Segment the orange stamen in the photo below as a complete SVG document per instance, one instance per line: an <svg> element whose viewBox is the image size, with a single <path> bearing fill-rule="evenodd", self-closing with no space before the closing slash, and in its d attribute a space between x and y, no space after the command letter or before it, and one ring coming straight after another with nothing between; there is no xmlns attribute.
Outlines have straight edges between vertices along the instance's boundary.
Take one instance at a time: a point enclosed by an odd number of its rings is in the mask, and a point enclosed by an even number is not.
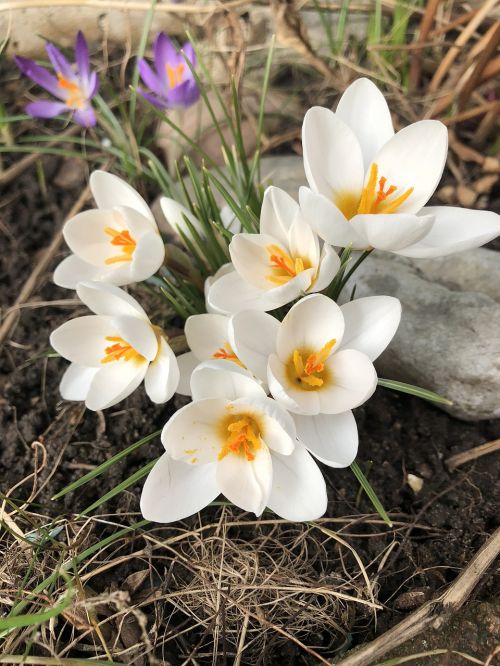
<svg viewBox="0 0 500 666"><path fill-rule="evenodd" d="M169 87L172 89L181 84L182 82L185 69L185 63L180 63L173 68L169 63L166 63L165 67L169 83Z"/></svg>
<svg viewBox="0 0 500 666"><path fill-rule="evenodd" d="M144 360L144 357L140 354L128 343L119 336L106 336L105 340L115 343L105 347L105 355L100 362L104 364L114 361L125 360L123 361L138 360Z"/></svg>
<svg viewBox="0 0 500 666"><path fill-rule="evenodd" d="M236 355L228 342L226 342L223 347L220 347L217 351L213 353L212 358L217 359L227 360L233 362L244 369L246 367L239 359L237 355Z"/></svg>
<svg viewBox="0 0 500 666"><path fill-rule="evenodd" d="M288 365L289 369L289 375L292 379L294 383L298 383L303 388L307 390L315 389L323 386L325 379L325 362L330 355L333 347L337 339L333 339L326 343L320 351L311 353L303 352L297 349L294 350L291 360ZM306 358L305 363L304 361L304 355Z"/></svg>
<svg viewBox="0 0 500 666"><path fill-rule="evenodd" d="M229 454L242 455L251 463L256 457L256 451L260 449L262 445L259 429L254 420L250 417L243 416L243 417L235 421L230 422L227 426L227 438L218 455L218 460L221 460Z"/></svg>
<svg viewBox="0 0 500 666"><path fill-rule="evenodd" d="M269 264L273 272L267 276L267 280L279 285L287 282L310 266L309 262L299 257L294 258L288 254L277 245L273 244L266 247L269 257Z"/></svg>
<svg viewBox="0 0 500 666"><path fill-rule="evenodd" d="M124 230L118 231L110 227L105 227L104 232L111 237L110 244L122 248L122 254L106 259L105 262L108 265L119 262L126 261L131 261L133 253L136 247L136 242L128 230Z"/></svg>
<svg viewBox="0 0 500 666"><path fill-rule="evenodd" d="M59 72L57 73L58 81L58 87L68 92L68 96L66 100L67 105L72 108L80 109L84 106L85 100L84 94L79 86L75 83L67 79Z"/></svg>

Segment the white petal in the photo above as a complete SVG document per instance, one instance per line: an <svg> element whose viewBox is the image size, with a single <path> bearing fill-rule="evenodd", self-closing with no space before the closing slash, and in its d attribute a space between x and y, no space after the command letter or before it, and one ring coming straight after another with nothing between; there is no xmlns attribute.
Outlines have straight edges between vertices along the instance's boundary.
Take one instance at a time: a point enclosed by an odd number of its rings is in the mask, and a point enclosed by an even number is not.
<svg viewBox="0 0 500 666"><path fill-rule="evenodd" d="M260 217L260 233L274 237L281 244L287 246L289 233L292 224L299 213L299 207L296 201L286 192L278 187L270 186L265 190Z"/></svg>
<svg viewBox="0 0 500 666"><path fill-rule="evenodd" d="M237 313L243 310L271 311L292 301L303 293L309 287L314 276L314 269L307 269L282 286L267 290L263 290L251 285L234 271L223 276L210 287L208 294L208 302L210 307L231 313Z"/></svg>
<svg viewBox="0 0 500 666"><path fill-rule="evenodd" d="M94 265L106 268L105 261L112 256L120 253L120 249L111 244L111 237L104 231L107 226L119 231L123 230L126 225L117 211L111 210L92 210L81 212L66 222L63 228L63 236L70 249L83 260Z"/></svg>
<svg viewBox="0 0 500 666"><path fill-rule="evenodd" d="M376 154L382 147L394 134L393 125L388 105L382 93L373 82L366 78L361 78L356 80L346 89L339 102L335 114L351 128L360 143L366 170Z"/></svg>
<svg viewBox="0 0 500 666"><path fill-rule="evenodd" d="M377 376L374 366L366 355L353 349L343 349L332 355L325 363L325 367L331 374L332 379L323 386L317 392L320 403L320 413L329 414L338 414L357 407L367 400L374 392L377 386Z"/></svg>
<svg viewBox="0 0 500 666"><path fill-rule="evenodd" d="M177 361L180 374L179 382L176 391L178 394L186 396L191 396L191 390L190 386L191 376L194 370L200 363L199 359L191 352L187 352L177 357Z"/></svg>
<svg viewBox="0 0 500 666"><path fill-rule="evenodd" d="M147 204L141 196L127 183L115 175L99 170L92 172L90 179L90 187L98 208L103 209L111 209L118 206L127 206L136 210L154 223L154 218Z"/></svg>
<svg viewBox="0 0 500 666"><path fill-rule="evenodd" d="M440 122L433 120L422 120L408 126L401 130L381 148L373 160L379 166L378 176L387 178L387 186L394 185L398 187L398 194L412 187L414 191L398 209L397 213L417 213L426 203L434 192L441 178L446 161L447 151L447 127ZM368 171L366 179L370 178Z"/></svg>
<svg viewBox="0 0 500 666"><path fill-rule="evenodd" d="M491 211L470 210L456 207L436 207L424 207L420 213L434 216L435 222L428 234L418 242L405 248L397 253L408 257L421 258L445 256L483 245L500 235L500 216Z"/></svg>
<svg viewBox="0 0 500 666"><path fill-rule="evenodd" d="M114 210L118 215L120 219L120 226L128 228L133 238L137 241L143 236L152 232L159 234L158 228L155 221L146 217L136 210L127 206L117 206Z"/></svg>
<svg viewBox="0 0 500 666"><path fill-rule="evenodd" d="M209 293L210 289L215 282L221 277L230 273L235 272L232 263L227 263L220 267L213 276L210 276L206 278L204 286L204 291L205 301L207 313L214 314L229 314L229 311L224 311L220 309L213 306L209 301Z"/></svg>
<svg viewBox="0 0 500 666"><path fill-rule="evenodd" d="M160 203L163 213L167 221L178 235L182 234L189 239L193 238L189 228L184 218L187 218L194 228L196 232L201 238L205 238L206 234L200 221L183 205L170 198L162 197Z"/></svg>
<svg viewBox="0 0 500 666"><path fill-rule="evenodd" d="M330 340L335 339L337 343L331 347L333 351L340 345L344 332L344 319L340 307L330 298L321 294L312 294L302 299L293 306L283 320L279 329L277 339L277 353L282 363L288 363L296 349L303 349L310 350L310 353L319 352Z"/></svg>
<svg viewBox="0 0 500 666"><path fill-rule="evenodd" d="M351 411L347 411L339 414L322 414L311 416L294 415L298 437L318 460L332 467L341 468L349 466L355 459L358 448L358 432L356 422Z"/></svg>
<svg viewBox="0 0 500 666"><path fill-rule="evenodd" d="M142 491L140 503L141 511L145 519L163 523L168 523L181 520L199 511L212 502L220 493L215 477L216 464L202 465L191 465L173 460L165 452L152 469L147 478Z"/></svg>
<svg viewBox="0 0 500 666"><path fill-rule="evenodd" d="M101 368L101 361L105 355L105 348L111 344L105 337L117 335L117 331L113 328L111 318L103 316L90 315L73 319L65 323L52 332L50 339L50 344L63 357L82 366Z"/></svg>
<svg viewBox="0 0 500 666"><path fill-rule="evenodd" d="M302 215L299 215L290 227L289 236L289 245L292 256L308 260L312 267L317 268L319 261L320 254L318 237L314 232L311 226Z"/></svg>
<svg viewBox="0 0 500 666"><path fill-rule="evenodd" d="M268 279L272 273L270 262L270 254L267 248L272 245L280 245L279 241L272 236L263 234L256 234L243 233L234 235L229 246L229 250L233 264L236 270L243 279L250 284L262 290L272 289L274 284ZM289 247L283 244L280 248L284 253L289 253Z"/></svg>
<svg viewBox="0 0 500 666"><path fill-rule="evenodd" d="M247 371L235 365L222 361L208 361L197 366L191 377L191 393L194 401L209 398L221 398L231 401L241 398L265 398L266 394L262 387L255 381Z"/></svg>
<svg viewBox="0 0 500 666"><path fill-rule="evenodd" d="M354 250L367 249L369 245L364 235L360 235L350 222L346 219L344 215L334 204L331 200L320 194L315 193L310 189L302 186L299 191L299 196L302 214L320 237L332 246L343 247L351 245Z"/></svg>
<svg viewBox="0 0 500 666"><path fill-rule="evenodd" d="M369 214L357 215L350 221L357 233L367 239L368 246L387 251L398 251L416 242L426 236L434 223L433 215L420 216L409 214L397 214Z"/></svg>
<svg viewBox="0 0 500 666"><path fill-rule="evenodd" d="M359 142L355 135L345 122L328 109L321 107L314 107L309 109L305 115L302 130L302 139L305 171L307 180L312 189L330 199L335 195L339 195L347 193L360 194L363 186L364 171L363 158Z"/></svg>
<svg viewBox="0 0 500 666"><path fill-rule="evenodd" d="M135 316L120 316L111 318L112 325L119 335L140 354L145 357L148 361L153 361L158 353L158 341L155 333L152 327L149 323Z"/></svg>
<svg viewBox="0 0 500 666"><path fill-rule="evenodd" d="M223 444L223 433L219 432L220 422L227 414L226 409L227 401L222 399L207 399L188 404L176 412L164 426L161 437L162 442L166 450L172 458L193 464L215 462Z"/></svg>
<svg viewBox="0 0 500 666"><path fill-rule="evenodd" d="M322 291L328 287L339 270L341 262L339 257L333 248L329 245L325 244L322 250L319 267L317 278L313 285L309 290L309 292L317 292Z"/></svg>
<svg viewBox="0 0 500 666"><path fill-rule="evenodd" d="M317 391L305 391L292 384L288 378L286 366L282 363L276 355L271 355L268 364L268 383L271 394L276 400L281 405L290 412L302 414L317 414L320 410L320 403Z"/></svg>
<svg viewBox="0 0 500 666"><path fill-rule="evenodd" d="M397 331L401 317L401 303L397 298L386 296L373 296L356 299L341 306L345 322L345 330L341 348L355 349L364 353L372 362L382 353L389 344Z"/></svg>
<svg viewBox="0 0 500 666"><path fill-rule="evenodd" d="M104 279L104 274L110 271L96 266L95 266L84 261L74 254L70 254L69 256L62 260L56 268L53 275L53 280L55 284L61 287L71 289L75 289L79 281L100 280Z"/></svg>
<svg viewBox="0 0 500 666"><path fill-rule="evenodd" d="M270 452L264 444L260 449L255 451L255 457L253 461L248 461L244 456L229 454L218 462L216 473L217 482L221 491L229 501L246 511L250 511L260 516L267 504L272 484L272 464Z"/></svg>
<svg viewBox="0 0 500 666"><path fill-rule="evenodd" d="M186 320L185 329L185 333L188 345L199 361L210 360L217 351L229 342L229 317L217 314L200 314L191 316Z"/></svg>
<svg viewBox="0 0 500 666"><path fill-rule="evenodd" d="M238 399L232 402L230 408L232 414L247 414L254 415L255 420L260 423L262 428L261 435L266 444L271 450L287 456L293 451L296 435L295 425L293 419L287 411L274 400L265 396L250 396Z"/></svg>
<svg viewBox="0 0 500 666"><path fill-rule="evenodd" d="M80 282L77 287L77 293L79 297L86 306L98 315L123 316L139 317L149 322L149 320L144 310L134 298L123 290L114 285L100 282Z"/></svg>
<svg viewBox="0 0 500 666"><path fill-rule="evenodd" d="M101 410L113 406L131 394L137 388L144 378L149 364L145 362L140 363L132 361L117 361L104 365L95 375L90 386L86 401L87 408L94 411Z"/></svg>
<svg viewBox="0 0 500 666"><path fill-rule="evenodd" d="M242 226L240 221L231 208L226 204L221 208L220 213L220 217L224 228L234 234L242 232Z"/></svg>
<svg viewBox="0 0 500 666"><path fill-rule="evenodd" d="M60 392L63 399L68 400L74 400L83 401L86 397L92 380L98 369L80 366L72 362L63 375L60 384Z"/></svg>
<svg viewBox="0 0 500 666"><path fill-rule="evenodd" d="M179 381L180 375L179 367L174 353L163 336L160 336L160 348L154 361L150 364L145 377L145 389L147 394L152 401L159 404L167 402L173 395L176 392Z"/></svg>
<svg viewBox="0 0 500 666"><path fill-rule="evenodd" d="M276 351L276 340L280 322L274 317L266 313L253 310L245 310L233 316L230 320L229 331L231 344L238 357L250 371L262 381L267 383L267 363L269 355Z"/></svg>
<svg viewBox="0 0 500 666"><path fill-rule="evenodd" d="M320 517L325 513L327 506L327 497L325 481L320 470L303 445L299 441L291 455L285 456L278 454L272 454L273 474L273 481L270 495L267 504L269 508L282 518L296 522L314 520Z"/></svg>
<svg viewBox="0 0 500 666"><path fill-rule="evenodd" d="M141 237L137 242L136 248L134 252L130 268L132 280L138 282L145 280L155 274L159 269L163 263L165 254L165 247L161 236L157 233L152 231Z"/></svg>

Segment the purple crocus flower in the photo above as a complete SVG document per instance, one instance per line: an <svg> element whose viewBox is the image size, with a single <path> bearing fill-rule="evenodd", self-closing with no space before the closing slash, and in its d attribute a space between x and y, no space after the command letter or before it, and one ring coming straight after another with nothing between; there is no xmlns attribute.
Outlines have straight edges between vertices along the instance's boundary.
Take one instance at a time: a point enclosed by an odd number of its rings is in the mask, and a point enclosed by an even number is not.
<svg viewBox="0 0 500 666"><path fill-rule="evenodd" d="M155 39L153 47L155 72L143 58L138 61L139 72L143 81L151 91L151 93L138 89L139 93L152 104L159 108L185 108L193 104L199 98L200 93L193 75L182 54L178 52L169 37L163 33L158 33ZM192 66L196 67L196 56L192 45L188 41L182 48L185 56Z"/></svg>
<svg viewBox="0 0 500 666"><path fill-rule="evenodd" d="M55 72L56 77L46 69L27 58L16 56L15 60L17 65L24 74L61 101L41 100L28 104L26 108L27 113L35 118L52 118L66 111L73 113L74 120L83 127L93 127L96 123L96 118L90 102L98 90L99 82L95 71L90 71L90 64L88 46L83 34L80 30L77 35L75 47L75 66L71 65L59 49L50 43L46 43L46 50Z"/></svg>

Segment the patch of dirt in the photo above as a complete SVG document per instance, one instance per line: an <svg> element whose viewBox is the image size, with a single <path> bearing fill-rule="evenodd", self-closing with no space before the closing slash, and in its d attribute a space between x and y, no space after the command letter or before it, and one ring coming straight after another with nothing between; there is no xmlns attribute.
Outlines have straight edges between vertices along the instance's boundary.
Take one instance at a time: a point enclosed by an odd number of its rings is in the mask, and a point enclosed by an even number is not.
<svg viewBox="0 0 500 666"><path fill-rule="evenodd" d="M382 632L455 579L499 522L498 454L481 458L450 473L444 461L451 455L500 437L500 422L461 423L423 401L379 389L374 397L355 412L360 432L359 461L386 509L406 526L395 532L365 519L373 511L350 471L323 468L328 481L330 502L327 515L331 517L352 516L343 526L332 525L340 536L352 544L370 574L378 603L383 605L374 627L373 614L350 602L337 610L344 625L342 633L313 627L300 634L303 643L329 658ZM0 427L2 442L0 449L0 487L3 494L24 479L11 496L18 502L31 496L32 507L47 519L80 512L118 483L159 455L163 448L158 440L142 447L95 482L86 485L56 503L50 500L54 493L138 439L162 427L174 409L174 400L165 406L152 406L141 389L102 416L60 401L58 385L66 361L42 356L49 351L48 334L66 319L82 313L85 309L68 302L59 305L24 308L13 334L3 348L0 360ZM26 172L3 192L0 202L2 213L0 266L1 298L4 308L13 302L42 249L46 247L85 183L60 180L54 177L67 167L59 158L43 158L43 167L51 198L44 196L32 170ZM210 645L212 629L199 603L194 612L203 618L178 637L168 649L150 647L156 658L179 663L195 649L197 663L211 663ZM284 637L259 652L249 648L242 663L296 664L317 663L315 657ZM183 631L187 618L177 602L165 598L158 616L158 603L141 606L140 617L148 633L155 624L156 635ZM114 593L141 570L140 562L132 560L92 578L92 592L96 595ZM174 581L177 586L192 579L189 573L184 580L176 568L183 552L174 547L164 561L156 561L153 580L148 573L149 589ZM113 514L115 524L123 514L126 525L130 514L139 511L140 481L106 504L98 513ZM309 569L331 585L347 576L337 545L329 540L325 550L329 567L312 562ZM48 274L30 301L72 300L73 294L52 285ZM483 635L471 633L467 653L477 658L487 658L488 642ZM436 637L436 647L463 648L462 629ZM232 631L230 614L214 638L219 655L231 654L223 631ZM143 639L140 621L126 631L119 625L121 645ZM490 576L476 592L474 603L492 599L496 589ZM93 543L113 531L105 521L93 523ZM269 533L257 543L262 562L272 552ZM418 495L407 484L408 472L424 480ZM222 521L220 509L207 509L202 515L202 521ZM207 551L185 546L184 555L193 561ZM237 539L262 533L255 527L248 532L240 527L233 536ZM174 526L161 529L161 539L171 538L180 528ZM211 550L211 557L230 557L222 550ZM297 557L308 559L308 548L301 548ZM197 517L185 522L188 527L199 526ZM134 593L144 589L140 584L127 588ZM150 663L137 655L133 664ZM65 656L82 656L77 648ZM352 582L349 593L354 594L358 583ZM238 573L237 558L233 556L234 571Z"/></svg>

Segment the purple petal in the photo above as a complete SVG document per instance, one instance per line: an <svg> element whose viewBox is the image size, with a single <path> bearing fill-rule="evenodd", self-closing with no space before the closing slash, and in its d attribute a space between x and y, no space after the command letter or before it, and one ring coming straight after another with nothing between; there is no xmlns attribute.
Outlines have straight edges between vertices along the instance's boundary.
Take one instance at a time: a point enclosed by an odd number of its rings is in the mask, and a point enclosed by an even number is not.
<svg viewBox="0 0 500 666"><path fill-rule="evenodd" d="M47 42L46 46L46 50L50 60L56 72L60 72L63 76L65 78L69 80L75 80L75 74L70 64L61 51L52 44Z"/></svg>
<svg viewBox="0 0 500 666"><path fill-rule="evenodd" d="M183 45L182 50L187 58L191 64L193 68L195 68L197 63L196 54L192 44L189 42L187 42ZM191 73L188 67L187 68L188 70L190 74L192 74Z"/></svg>
<svg viewBox="0 0 500 666"><path fill-rule="evenodd" d="M47 100L40 100L28 104L25 111L31 116L35 118L53 118L68 110L66 103Z"/></svg>
<svg viewBox="0 0 500 666"><path fill-rule="evenodd" d="M195 83L191 80L187 80L169 91L167 98L169 107L174 108L184 107L185 108L193 104L199 97L200 93Z"/></svg>
<svg viewBox="0 0 500 666"><path fill-rule="evenodd" d="M73 117L74 121L84 128L94 127L96 124L96 117L93 109L89 104L89 106L76 110Z"/></svg>
<svg viewBox="0 0 500 666"><path fill-rule="evenodd" d="M155 95L142 90L141 88L137 88L137 92L145 99L151 103L154 107L161 109L165 109L169 107L168 101L163 97L159 97Z"/></svg>
<svg viewBox="0 0 500 666"><path fill-rule="evenodd" d="M164 96L168 89L154 72L148 64L143 58L138 61L138 67L140 75L145 84L157 95L161 97Z"/></svg>
<svg viewBox="0 0 500 666"><path fill-rule="evenodd" d="M99 87L99 80L95 71L90 71L86 85L87 90L86 95L89 100L95 96L98 91Z"/></svg>
<svg viewBox="0 0 500 666"><path fill-rule="evenodd" d="M89 79L90 71L90 63L88 46L84 35L82 31L79 31L77 35L75 46L75 58L79 77L83 79Z"/></svg>
<svg viewBox="0 0 500 666"><path fill-rule="evenodd" d="M158 33L153 46L154 60L159 79L165 84L168 90L168 79L166 71L166 66L168 63L171 67L175 67L179 62L179 55L176 50L174 45L168 36L163 33Z"/></svg>
<svg viewBox="0 0 500 666"><path fill-rule="evenodd" d="M57 97L62 98L62 92L60 87L59 87L57 79L44 68L38 65L33 61L24 57L16 56L15 59L17 65L22 72L32 80L39 85L52 94Z"/></svg>

